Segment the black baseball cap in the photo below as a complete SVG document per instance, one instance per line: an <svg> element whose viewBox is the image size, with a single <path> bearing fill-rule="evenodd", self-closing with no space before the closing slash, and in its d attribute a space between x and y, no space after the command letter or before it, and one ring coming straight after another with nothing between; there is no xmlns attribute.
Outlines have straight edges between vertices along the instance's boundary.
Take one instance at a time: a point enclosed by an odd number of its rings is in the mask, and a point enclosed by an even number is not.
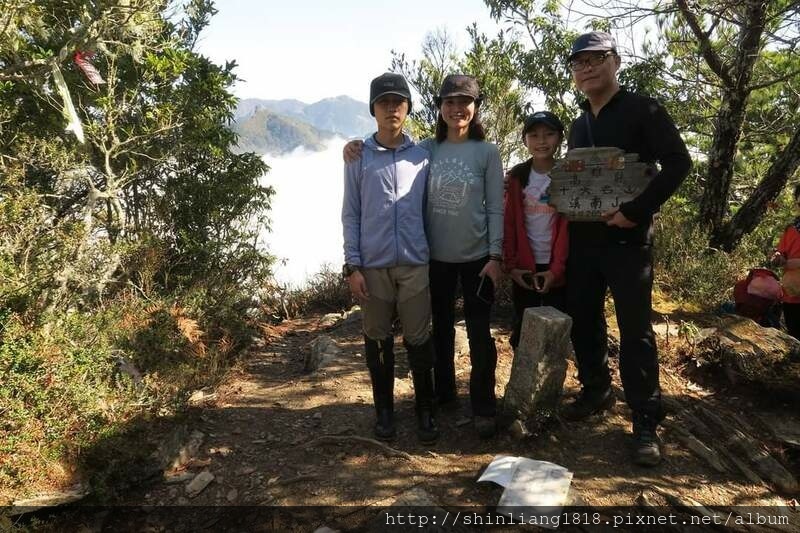
<svg viewBox="0 0 800 533"><path fill-rule="evenodd" d="M522 133L523 140L526 134L537 124L543 124L556 131L562 136L564 135L564 126L558 117L550 111L539 111L530 115L525 118Z"/></svg>
<svg viewBox="0 0 800 533"><path fill-rule="evenodd" d="M438 96L435 97L435 104L441 107L441 103L444 98L458 96L467 96L473 98L478 104L482 99L477 81L474 77L461 74L453 74L445 77L442 83Z"/></svg>
<svg viewBox="0 0 800 533"><path fill-rule="evenodd" d="M371 80L370 91L369 108L372 116L374 116L374 104L377 99L388 94L394 94L405 98L408 102L409 107L408 111L411 112L411 105L412 101L409 87L403 75L387 72Z"/></svg>
<svg viewBox="0 0 800 533"><path fill-rule="evenodd" d="M595 31L583 34L576 38L573 43L571 53L568 59L570 62L578 53L586 51L614 51L616 54L616 41L609 33L598 31Z"/></svg>

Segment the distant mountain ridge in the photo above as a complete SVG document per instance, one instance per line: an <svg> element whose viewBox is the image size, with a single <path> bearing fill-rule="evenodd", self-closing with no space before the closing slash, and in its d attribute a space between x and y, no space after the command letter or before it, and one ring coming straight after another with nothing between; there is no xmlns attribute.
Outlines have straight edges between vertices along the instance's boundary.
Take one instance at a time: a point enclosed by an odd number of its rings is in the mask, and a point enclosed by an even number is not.
<svg viewBox="0 0 800 533"><path fill-rule="evenodd" d="M326 99L310 104L292 99L275 100L257 99L244 99L240 101L234 113L235 122L234 129L239 135L238 149L242 151L252 151L262 154L279 155L287 153L299 147L317 151L324 149L326 140L336 135L347 137L362 137L374 130L374 120L369 113L369 109L367 104L343 95Z"/></svg>

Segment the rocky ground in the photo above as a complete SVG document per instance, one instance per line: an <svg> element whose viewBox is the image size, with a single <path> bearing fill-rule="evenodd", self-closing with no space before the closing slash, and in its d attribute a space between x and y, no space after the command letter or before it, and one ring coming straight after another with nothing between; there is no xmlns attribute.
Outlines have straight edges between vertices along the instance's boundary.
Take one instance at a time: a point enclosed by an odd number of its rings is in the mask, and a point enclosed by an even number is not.
<svg viewBox="0 0 800 533"><path fill-rule="evenodd" d="M662 388L669 413L661 431L665 461L656 468L637 467L629 461L630 429L629 412L621 397L610 413L572 424L555 419L535 435L522 438L504 430L491 440L479 440L471 423L467 391L469 363L465 334L459 331L457 368L462 408L439 416L441 439L431 446L420 445L415 434L413 392L403 350L399 348L396 385L397 439L387 446L372 440L373 411L370 385L363 357L359 312L289 321L265 328L263 338L216 391L200 391L193 396L194 410L183 449L159 482L130 490L120 503L135 506L265 506L289 509L298 506L323 506L280 521L271 514L268 530L312 531L324 525L335 530L373 530L380 510L409 495L445 509L467 506L491 511L503 489L491 483L477 483L477 478L496 455L513 455L553 462L574 472L569 501L608 514L607 506L633 506L658 513L670 508L681 514L727 512L731 506L771 506L773 514L788 516L798 524L797 479L800 469L797 428L790 425L797 417L797 408L741 385L732 386L711 370L699 369L694 338L661 315L654 317L663 361ZM500 325L494 333L498 348L497 395L502 398L513 355L508 345L508 330ZM571 361L564 390L568 396L579 390ZM114 514L94 519L107 524Z"/></svg>

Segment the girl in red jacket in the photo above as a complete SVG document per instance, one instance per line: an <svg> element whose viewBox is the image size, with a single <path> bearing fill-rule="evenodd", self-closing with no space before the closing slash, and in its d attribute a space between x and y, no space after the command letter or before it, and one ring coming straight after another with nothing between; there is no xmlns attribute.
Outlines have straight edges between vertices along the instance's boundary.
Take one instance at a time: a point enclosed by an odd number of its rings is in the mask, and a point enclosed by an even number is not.
<svg viewBox="0 0 800 533"><path fill-rule="evenodd" d="M503 251L504 267L513 280L512 295L515 311L513 330L510 341L514 349L518 346L524 310L528 307L548 305L564 310L564 274L568 247L567 232L567 220L558 214L554 208L548 205L550 179L548 174L555 164L555 156L565 135L563 125L556 115L547 111L539 111L525 118L522 134L523 140L532 157L526 161L515 166L508 172L504 214L504 234Z"/></svg>

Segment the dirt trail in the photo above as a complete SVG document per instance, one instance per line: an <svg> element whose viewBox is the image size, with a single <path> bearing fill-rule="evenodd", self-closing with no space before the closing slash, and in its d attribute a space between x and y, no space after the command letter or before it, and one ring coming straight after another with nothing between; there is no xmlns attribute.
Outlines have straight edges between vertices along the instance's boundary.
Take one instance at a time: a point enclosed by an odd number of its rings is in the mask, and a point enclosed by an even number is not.
<svg viewBox="0 0 800 533"><path fill-rule="evenodd" d="M550 461L569 468L574 474L571 491L572 499L590 506L635 505L642 502L642 493L677 494L708 506L781 504L787 502L766 485L752 482L736 471L719 472L690 451L668 428L661 432L665 459L659 467L647 469L633 465L628 459L630 435L628 408L620 400L609 414L577 423L554 423L539 435L518 441L505 432L488 441L479 440L469 419L467 387L469 368L467 354L458 358L457 367L461 407L458 413L439 414L441 438L434 446L419 445L414 430L413 393L402 353L398 355L396 402L398 436L391 446L397 454L355 437L372 437L373 413L371 391L363 357L359 320L351 320L328 329L318 325L318 318L289 321L268 330L262 345L233 370L214 398L202 408L196 429L205 435L201 448L186 470L193 475L206 469L214 475L213 481L192 499L186 495L185 482L163 482L129 493L127 503L137 505L204 505L335 506L326 517L328 525L359 523L369 517L358 512L387 505L398 495L414 487L424 488L440 506L495 506L502 490L491 483L476 483L476 479L495 455L506 454ZM669 408L697 402L723 412L731 407L742 413L752 406L751 399L729 397L691 382L674 368L663 366L662 387ZM323 333L332 336L343 350L337 362L315 373L303 373L304 359L308 343ZM508 329L495 332L499 354L497 394L500 398L510 370L512 354L508 346ZM566 385L567 393L578 391L571 362ZM683 424L672 411L666 423ZM315 441L323 435L336 436L333 442Z"/></svg>

